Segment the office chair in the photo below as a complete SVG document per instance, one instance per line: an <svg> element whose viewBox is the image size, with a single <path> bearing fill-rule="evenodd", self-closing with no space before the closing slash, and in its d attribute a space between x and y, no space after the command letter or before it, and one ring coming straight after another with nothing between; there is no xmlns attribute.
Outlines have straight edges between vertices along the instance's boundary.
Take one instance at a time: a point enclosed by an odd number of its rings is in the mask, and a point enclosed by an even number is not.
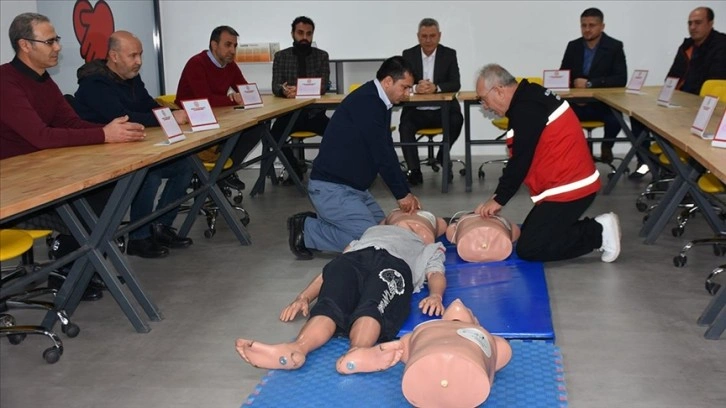
<svg viewBox="0 0 726 408"><path fill-rule="evenodd" d="M441 135L443 138L443 128L423 128L416 131L416 142L419 142L426 137L428 143L433 143L435 137ZM440 164L436 159L434 152L434 146L429 144L427 151L427 157L419 162L422 164L431 167L434 172L438 172L440 169ZM466 163L462 160L449 158L452 164L455 162L462 164L463 168L459 170L460 175L466 175ZM403 167L405 167L405 161L401 162ZM392 126L392 131L395 130Z"/></svg>
<svg viewBox="0 0 726 408"><path fill-rule="evenodd" d="M0 280L0 286L6 286L16 279L26 276L29 268L34 268L39 266L33 263L32 250L34 239L47 237L52 232L48 230L26 230L6 229L0 231L0 263L22 256L22 262ZM80 333L80 328L69 320L64 310L56 310L53 302L33 300L37 297L50 294L55 296L56 290L45 288L34 288L0 298L0 312L6 312L10 309L38 309L48 311L55 311L62 325L62 331L70 338L76 337ZM47 363L52 364L58 362L63 352L63 344L60 338L51 330L47 330L43 326L17 325L14 317L7 313L0 313L0 336L7 337L9 342L14 345L20 344L28 334L46 335L54 345L43 351L43 357Z"/></svg>
<svg viewBox="0 0 726 408"><path fill-rule="evenodd" d="M700 190L707 194L710 201L719 209L721 218L726 218L726 201L722 198L726 192L726 187L719 179L709 172L707 172L700 176L697 183ZM687 253L693 246L702 245L712 245L713 251L716 256L721 256L726 255L726 231L721 231L714 237L693 240L687 243L682 249L678 255L673 258L673 262L676 267L683 267L687 262ZM674 230L680 227L680 223Z"/></svg>

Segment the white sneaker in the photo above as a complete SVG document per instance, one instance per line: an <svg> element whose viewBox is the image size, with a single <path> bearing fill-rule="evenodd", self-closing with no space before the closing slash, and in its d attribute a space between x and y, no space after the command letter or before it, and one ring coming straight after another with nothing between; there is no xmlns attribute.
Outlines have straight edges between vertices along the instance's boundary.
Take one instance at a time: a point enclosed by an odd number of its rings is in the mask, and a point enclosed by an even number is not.
<svg viewBox="0 0 726 408"><path fill-rule="evenodd" d="M620 242L621 238L621 231L618 216L614 213L610 212L595 217L595 221L601 224L603 228L602 235L602 246L598 250L602 252L601 259L604 262L614 262L619 256L621 248Z"/></svg>

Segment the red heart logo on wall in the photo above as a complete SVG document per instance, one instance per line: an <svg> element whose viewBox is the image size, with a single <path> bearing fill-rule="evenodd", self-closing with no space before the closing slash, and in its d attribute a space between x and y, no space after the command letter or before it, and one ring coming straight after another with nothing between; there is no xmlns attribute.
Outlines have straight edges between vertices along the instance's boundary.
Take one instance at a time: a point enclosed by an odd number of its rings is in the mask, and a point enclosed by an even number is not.
<svg viewBox="0 0 726 408"><path fill-rule="evenodd" d="M97 59L101 59L106 57L108 49L108 39L114 31L114 21L113 14L109 5L103 0L99 0L93 7L88 0L77 0L74 6L73 15L73 25L76 37L81 47L80 52L81 57L87 62Z"/></svg>

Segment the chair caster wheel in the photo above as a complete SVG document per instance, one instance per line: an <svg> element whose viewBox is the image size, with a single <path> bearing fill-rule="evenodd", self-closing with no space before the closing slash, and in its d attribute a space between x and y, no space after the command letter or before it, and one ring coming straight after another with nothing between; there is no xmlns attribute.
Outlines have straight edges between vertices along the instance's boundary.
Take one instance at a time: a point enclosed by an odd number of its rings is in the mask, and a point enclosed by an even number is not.
<svg viewBox="0 0 726 408"><path fill-rule="evenodd" d="M245 227L249 224L250 220L250 217L247 215L244 216L244 217L240 219L240 221Z"/></svg>
<svg viewBox="0 0 726 408"><path fill-rule="evenodd" d="M56 363L60 358L62 354L62 351L58 348L54 346L45 350L43 353L43 357L47 363L52 364Z"/></svg>
<svg viewBox="0 0 726 408"><path fill-rule="evenodd" d="M714 295L717 293L721 286L721 285L713 280L719 275L722 270L721 268L717 268L712 272L710 273L705 282L705 288L709 294Z"/></svg>
<svg viewBox="0 0 726 408"><path fill-rule="evenodd" d="M646 211L648 207L646 203L642 201L636 201L636 209L640 212L644 212Z"/></svg>
<svg viewBox="0 0 726 408"><path fill-rule="evenodd" d="M205 230L204 233L205 238L211 238L215 235L216 231L215 230L207 229L209 230Z"/></svg>
<svg viewBox="0 0 726 408"><path fill-rule="evenodd" d="M673 259L674 266L678 267L682 267L686 265L687 261L687 257L683 255L677 255L679 256L675 256Z"/></svg>
<svg viewBox="0 0 726 408"><path fill-rule="evenodd" d="M461 176L465 176L466 174L466 169L461 169L459 172L459 173Z"/></svg>
<svg viewBox="0 0 726 408"><path fill-rule="evenodd" d="M22 333L20 334L16 334L8 335L8 339L9 343L13 345L17 345L21 343L26 337L27 335Z"/></svg>
<svg viewBox="0 0 726 408"><path fill-rule="evenodd" d="M65 334L70 338L74 338L77 337L80 332L80 330L79 326L74 323L70 322L66 325L61 326L61 331Z"/></svg>
<svg viewBox="0 0 726 408"><path fill-rule="evenodd" d="M684 229L680 227L675 227L673 228L672 228L671 232L674 237L678 237L683 235L684 231Z"/></svg>
<svg viewBox="0 0 726 408"><path fill-rule="evenodd" d="M238 204L242 203L243 199L243 197L242 195L238 195L233 198L233 202L236 204Z"/></svg>

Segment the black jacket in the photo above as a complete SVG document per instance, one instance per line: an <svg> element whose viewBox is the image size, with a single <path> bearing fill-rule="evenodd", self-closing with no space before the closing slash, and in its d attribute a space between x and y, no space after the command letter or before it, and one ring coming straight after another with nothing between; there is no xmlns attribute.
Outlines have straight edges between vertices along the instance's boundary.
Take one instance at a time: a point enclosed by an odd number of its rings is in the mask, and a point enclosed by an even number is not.
<svg viewBox="0 0 726 408"><path fill-rule="evenodd" d="M456 52L454 49L439 44L436 50L436 55L434 65L433 83L444 93L453 92L457 92L461 89L460 74ZM414 85L423 79L423 63L421 55L421 46L417 45L402 52L402 57L413 67ZM451 109L455 109L460 110L459 103L454 99L451 104ZM404 107L404 110L416 109L416 107Z"/></svg>
<svg viewBox="0 0 726 408"><path fill-rule="evenodd" d="M700 47L694 47L690 62L685 51L693 45L693 40L690 38L686 38L679 48L667 76L680 78L679 85L679 90L695 94L699 94L701 87L706 80L713 79L726 79L726 34L713 30Z"/></svg>
<svg viewBox="0 0 726 408"><path fill-rule="evenodd" d="M627 72L626 59L623 48L623 43L609 36L603 32L593 59L591 67L588 75L584 75L583 71L584 49L585 45L582 37L569 42L562 60L560 69L565 69L570 70L570 86L573 86L574 78L584 78L589 80L593 87L625 87L627 80Z"/></svg>

